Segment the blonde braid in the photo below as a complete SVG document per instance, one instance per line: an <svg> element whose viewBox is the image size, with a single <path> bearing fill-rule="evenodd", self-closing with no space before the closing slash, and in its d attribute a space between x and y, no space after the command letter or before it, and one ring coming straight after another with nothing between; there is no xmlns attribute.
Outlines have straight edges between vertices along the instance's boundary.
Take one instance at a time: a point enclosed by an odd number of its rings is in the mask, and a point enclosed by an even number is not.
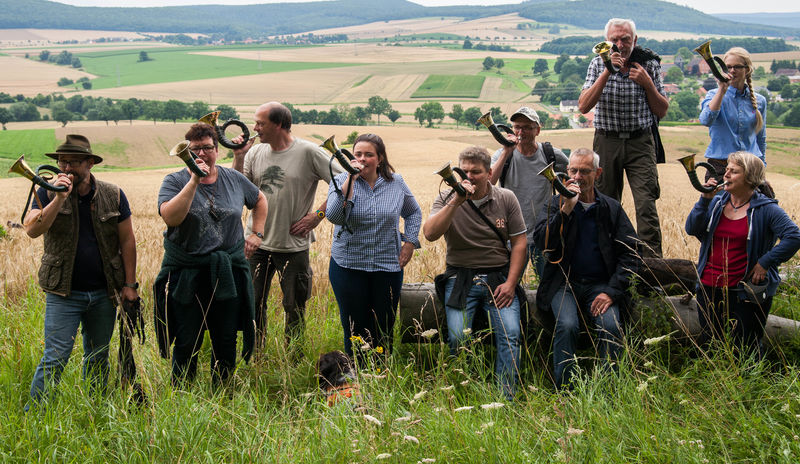
<svg viewBox="0 0 800 464"><path fill-rule="evenodd" d="M750 73L747 74L746 81L750 94L750 98L752 106L755 112L756 118L755 132L758 133L763 128L764 122L761 114L757 106L757 102L755 94L753 90L751 78Z"/></svg>

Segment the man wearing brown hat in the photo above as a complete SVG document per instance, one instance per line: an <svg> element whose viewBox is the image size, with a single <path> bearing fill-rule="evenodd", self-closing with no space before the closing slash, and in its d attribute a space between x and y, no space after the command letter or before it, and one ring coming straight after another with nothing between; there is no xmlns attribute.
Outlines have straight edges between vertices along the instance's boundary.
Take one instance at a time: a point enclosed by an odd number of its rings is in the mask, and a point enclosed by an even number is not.
<svg viewBox="0 0 800 464"><path fill-rule="evenodd" d="M544 266L541 250L536 249L533 237L533 231L543 206L552 195L549 180L537 174L552 162L556 172L565 172L569 160L560 149L553 147L549 142L539 143L535 140L541 131L539 115L531 107L520 107L510 118L514 134L508 137L516 145L506 146L496 151L492 158L492 166L490 180L495 185L499 179L501 186L514 192L520 204L527 230L527 239L531 262L540 277Z"/></svg>
<svg viewBox="0 0 800 464"><path fill-rule="evenodd" d="M60 172L54 181L53 185L66 187L67 191L55 193L39 188L36 199L24 221L27 234L33 238L44 235L44 251L38 275L40 285L46 293L44 354L35 372L30 391L32 402L38 403L44 400L51 386L57 384L71 353L79 325L81 326L84 349L83 376L91 378L93 387L105 388L108 375L108 349L116 317L116 306L122 299L132 301L138 299L135 271L136 263L136 248L128 200L119 187L96 179L90 172L93 166L102 162L102 158L92 152L88 138L72 134L48 157L56 159Z"/></svg>

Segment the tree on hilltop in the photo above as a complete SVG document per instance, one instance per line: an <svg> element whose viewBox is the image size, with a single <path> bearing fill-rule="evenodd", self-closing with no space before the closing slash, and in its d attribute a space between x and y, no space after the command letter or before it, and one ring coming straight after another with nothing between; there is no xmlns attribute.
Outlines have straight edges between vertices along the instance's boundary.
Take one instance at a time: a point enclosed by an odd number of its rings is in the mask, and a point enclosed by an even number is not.
<svg viewBox="0 0 800 464"><path fill-rule="evenodd" d="M463 120L467 123L473 126L473 129L477 130L479 125L477 121L483 114L482 110L478 106L473 106L468 108L464 111Z"/></svg>
<svg viewBox="0 0 800 464"><path fill-rule="evenodd" d="M415 119L418 120L421 126L427 121L427 127L433 127L433 121L438 120L440 124L445 116L444 110L440 102L434 101L429 101L417 108L415 112Z"/></svg>
<svg viewBox="0 0 800 464"><path fill-rule="evenodd" d="M6 108L4 107L0 107L0 126L1 124L4 131L7 130L6 125L9 122L13 120L13 116L11 112Z"/></svg>
<svg viewBox="0 0 800 464"><path fill-rule="evenodd" d="M391 105L387 99L376 95L369 98L368 101L368 109L370 113L378 116L377 122L380 126L380 114L386 114L392 109Z"/></svg>
<svg viewBox="0 0 800 464"><path fill-rule="evenodd" d="M456 122L457 128L459 127L459 123L463 121L464 114L464 110L461 104L454 104L452 108L450 113L447 115Z"/></svg>

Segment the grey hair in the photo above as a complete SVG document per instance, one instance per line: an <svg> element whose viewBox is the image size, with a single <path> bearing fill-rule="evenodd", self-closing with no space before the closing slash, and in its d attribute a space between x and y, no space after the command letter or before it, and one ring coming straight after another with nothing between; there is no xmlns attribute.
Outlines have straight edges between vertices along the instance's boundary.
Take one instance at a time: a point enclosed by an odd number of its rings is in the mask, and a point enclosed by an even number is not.
<svg viewBox="0 0 800 464"><path fill-rule="evenodd" d="M611 27L618 26L625 26L629 27L635 39L636 35L636 26L633 20L629 19L617 18L611 18L607 23L604 30L605 38L608 38L608 32Z"/></svg>
<svg viewBox="0 0 800 464"><path fill-rule="evenodd" d="M752 153L745 151L738 151L728 155L728 163L734 163L742 168L745 181L751 188L755 189L765 181L765 166L762 160Z"/></svg>
<svg viewBox="0 0 800 464"><path fill-rule="evenodd" d="M588 148L578 148L570 154L569 158L570 164L574 158L581 157L592 156L592 161L593 167L596 171L599 167L600 158L599 155L592 150Z"/></svg>

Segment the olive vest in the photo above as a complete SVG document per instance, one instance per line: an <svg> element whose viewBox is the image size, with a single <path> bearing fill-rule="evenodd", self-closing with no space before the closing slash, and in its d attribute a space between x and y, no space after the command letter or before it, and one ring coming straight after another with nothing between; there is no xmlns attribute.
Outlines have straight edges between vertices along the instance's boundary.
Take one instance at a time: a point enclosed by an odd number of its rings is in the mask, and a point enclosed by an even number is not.
<svg viewBox="0 0 800 464"><path fill-rule="evenodd" d="M44 251L38 275L40 285L43 291L69 297L73 275L73 271L79 235L78 193L74 189L58 212L57 216L52 225L44 235ZM97 180L91 176L96 188L91 201L91 215L93 226L99 249L110 298L114 298L115 291L120 291L126 281L119 241L118 228L120 189L115 185ZM55 194L48 192L51 202Z"/></svg>

